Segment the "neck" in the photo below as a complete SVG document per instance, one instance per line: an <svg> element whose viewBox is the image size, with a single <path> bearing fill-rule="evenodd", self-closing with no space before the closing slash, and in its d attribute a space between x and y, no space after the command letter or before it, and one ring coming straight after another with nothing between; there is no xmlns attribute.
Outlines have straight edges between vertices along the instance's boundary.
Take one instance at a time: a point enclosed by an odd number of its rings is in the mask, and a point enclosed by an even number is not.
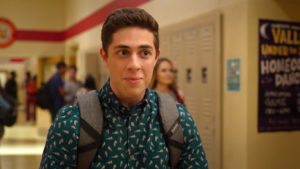
<svg viewBox="0 0 300 169"><path fill-rule="evenodd" d="M122 93L124 92L120 92L116 89L110 84L111 88L113 92L117 97L123 105L129 109L132 109L133 108L140 103L143 99L145 95L146 91L145 89L143 92L144 93L135 93L134 95L128 96L124 94Z"/></svg>
<svg viewBox="0 0 300 169"><path fill-rule="evenodd" d="M171 91L168 85L162 84L157 84L155 88L155 90L159 91L166 94L170 94Z"/></svg>
<svg viewBox="0 0 300 169"><path fill-rule="evenodd" d="M121 98L117 96L123 105L129 109L129 110L133 108L137 105L143 100L144 96L144 95L139 96L141 97L134 97L134 96L130 98Z"/></svg>

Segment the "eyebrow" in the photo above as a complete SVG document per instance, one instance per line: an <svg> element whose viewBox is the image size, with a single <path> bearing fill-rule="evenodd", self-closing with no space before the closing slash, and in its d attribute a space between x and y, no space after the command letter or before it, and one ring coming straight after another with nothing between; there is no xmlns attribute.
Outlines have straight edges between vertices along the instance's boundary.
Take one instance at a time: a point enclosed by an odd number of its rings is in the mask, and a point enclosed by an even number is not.
<svg viewBox="0 0 300 169"><path fill-rule="evenodd" d="M144 48L153 49L153 47L149 45L142 45L138 47L140 48Z"/></svg>
<svg viewBox="0 0 300 169"><path fill-rule="evenodd" d="M131 48L129 46L125 45L118 45L114 47L114 49L121 48Z"/></svg>
<svg viewBox="0 0 300 169"><path fill-rule="evenodd" d="M118 45L114 47L114 49L123 48L129 49L130 47L126 45ZM142 48L153 49L153 47L149 45L141 45L137 48Z"/></svg>

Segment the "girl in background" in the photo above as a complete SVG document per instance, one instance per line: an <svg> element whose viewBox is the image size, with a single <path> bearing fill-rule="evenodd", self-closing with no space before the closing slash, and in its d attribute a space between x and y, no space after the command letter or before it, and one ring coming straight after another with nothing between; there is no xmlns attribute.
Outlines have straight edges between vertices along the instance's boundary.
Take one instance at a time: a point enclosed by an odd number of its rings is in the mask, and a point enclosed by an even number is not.
<svg viewBox="0 0 300 169"><path fill-rule="evenodd" d="M174 69L171 60L170 60L166 58L159 58L154 68L151 84L150 82L150 88L151 88L157 91L167 94L171 96L178 102L184 105L184 101L183 94L178 88L176 84L174 73Z"/></svg>
<svg viewBox="0 0 300 169"><path fill-rule="evenodd" d="M36 76L32 77L31 76L29 72L27 73L26 86L26 118L27 122L30 122L32 118L33 122L37 121L36 120L36 97L35 95L37 90L36 85Z"/></svg>
<svg viewBox="0 0 300 169"><path fill-rule="evenodd" d="M87 75L84 83L84 86L79 89L76 93L76 95L82 94L87 92L91 90L96 90L96 85L94 77L91 75Z"/></svg>

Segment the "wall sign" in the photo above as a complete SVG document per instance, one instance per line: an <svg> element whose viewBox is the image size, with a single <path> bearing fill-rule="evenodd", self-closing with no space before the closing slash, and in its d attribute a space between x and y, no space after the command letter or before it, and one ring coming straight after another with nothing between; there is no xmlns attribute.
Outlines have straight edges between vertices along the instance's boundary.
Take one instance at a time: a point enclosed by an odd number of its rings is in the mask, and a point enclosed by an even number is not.
<svg viewBox="0 0 300 169"><path fill-rule="evenodd" d="M16 30L13 25L9 20L2 18L0 18L0 48L3 48L8 46L13 43L13 42L15 39L16 34Z"/></svg>
<svg viewBox="0 0 300 169"><path fill-rule="evenodd" d="M227 91L231 91L236 92L240 91L240 76L241 72L240 63L240 58L235 58L233 59L227 59L227 70L226 68L227 73L226 77L227 85Z"/></svg>
<svg viewBox="0 0 300 169"><path fill-rule="evenodd" d="M269 20L262 20L259 21L259 95L258 118L258 131L261 132L290 130L300 130L300 23Z"/></svg>

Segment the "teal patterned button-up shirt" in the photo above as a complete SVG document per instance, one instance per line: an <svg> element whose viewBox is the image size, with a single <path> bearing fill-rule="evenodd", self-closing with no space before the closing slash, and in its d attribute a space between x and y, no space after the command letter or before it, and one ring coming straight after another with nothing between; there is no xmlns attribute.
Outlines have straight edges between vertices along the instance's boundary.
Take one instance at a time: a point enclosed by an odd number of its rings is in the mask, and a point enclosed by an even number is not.
<svg viewBox="0 0 300 169"><path fill-rule="evenodd" d="M144 168L153 169L165 169L169 168L169 156L168 151L160 123L158 111L158 101L156 93L150 89L146 89L146 93L144 99L134 108L130 110L126 107L122 105L111 89L108 81L103 87L97 91L103 112L105 124L103 128L102 144L90 167L94 169L122 169L126 168L131 169L140 169ZM52 168L75 169L77 166L77 149L80 127L80 115L78 105L63 107L51 126L49 130L47 139L40 167L41 169ZM184 144L179 164L180 168L189 169L193 168L202 169L207 169L208 165L204 151L198 131L191 116L183 105L177 104L178 112L180 114L181 124L183 128Z"/></svg>

